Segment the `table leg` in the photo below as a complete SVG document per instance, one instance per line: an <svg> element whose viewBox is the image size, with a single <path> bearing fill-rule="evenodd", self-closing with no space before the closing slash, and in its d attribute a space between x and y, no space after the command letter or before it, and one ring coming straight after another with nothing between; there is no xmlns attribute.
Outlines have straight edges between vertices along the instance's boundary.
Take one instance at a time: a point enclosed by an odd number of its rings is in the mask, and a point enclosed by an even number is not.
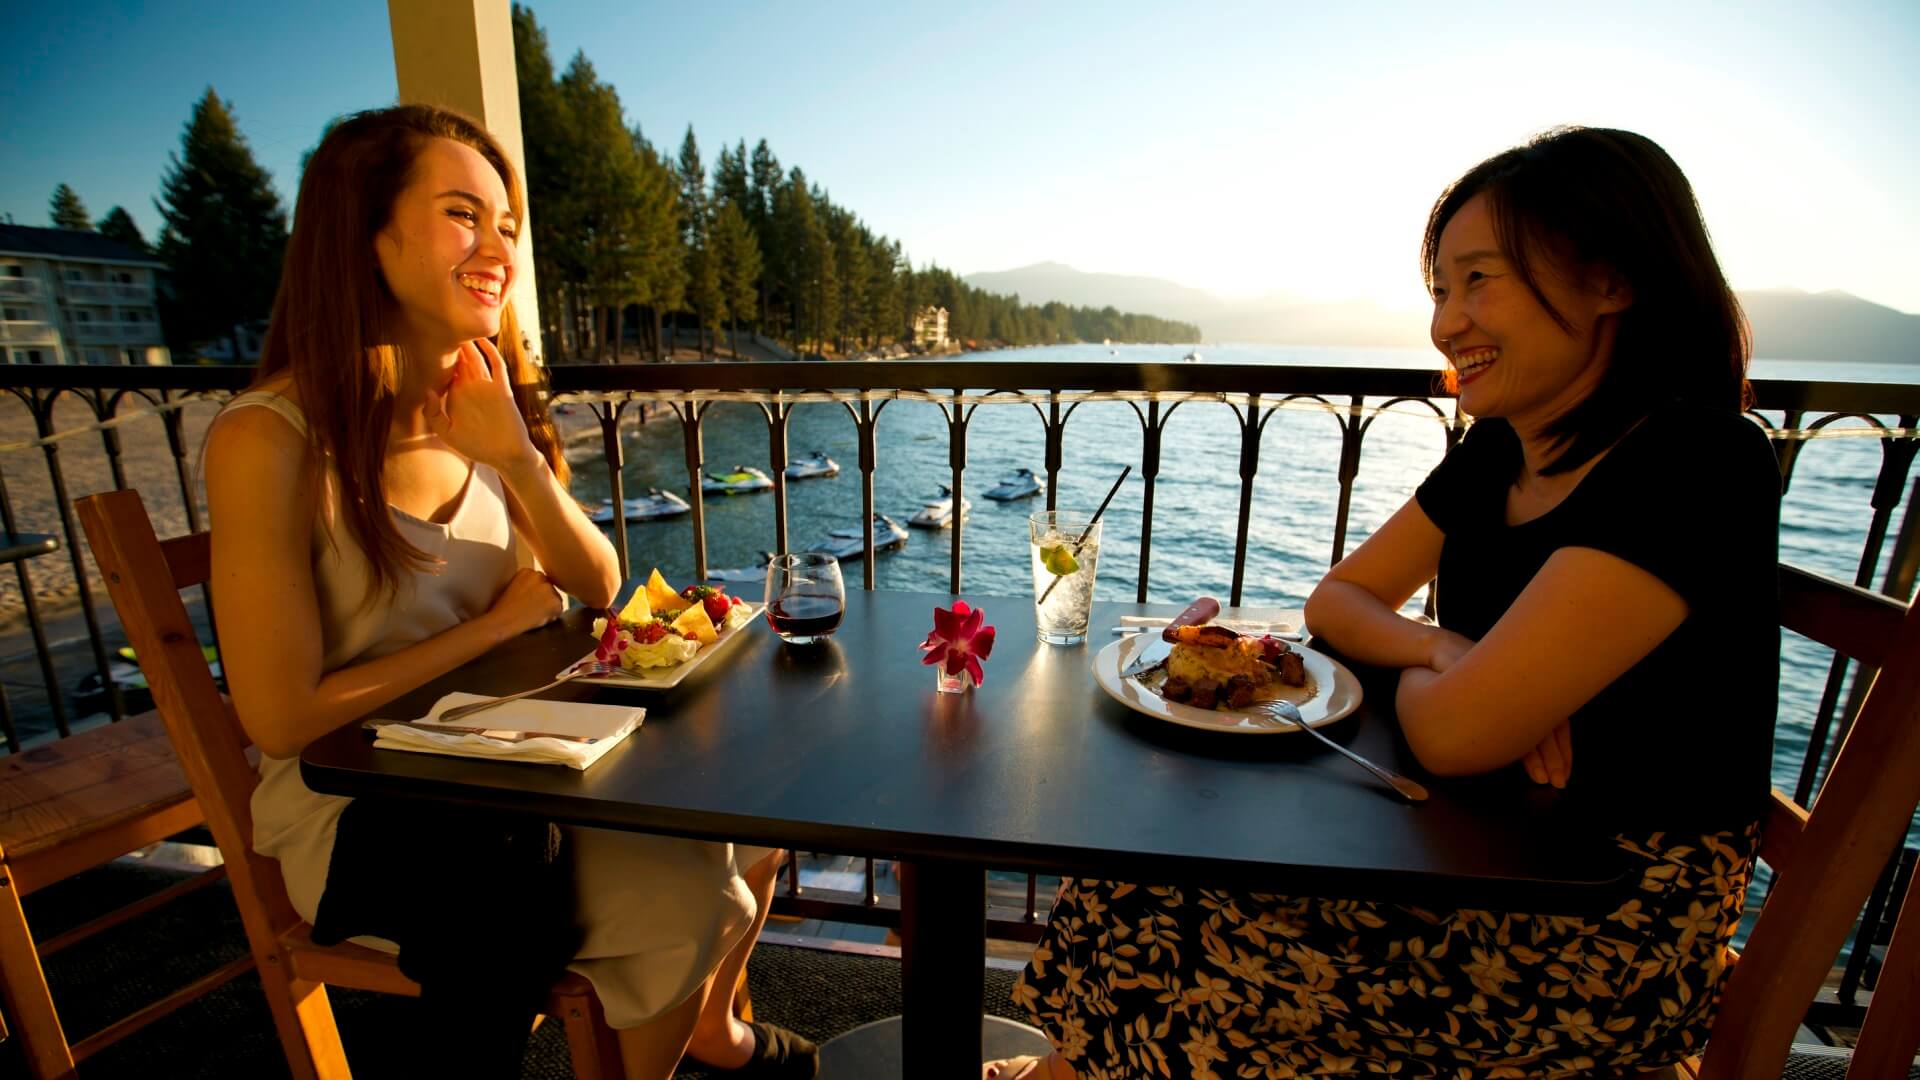
<svg viewBox="0 0 1920 1080"><path fill-rule="evenodd" d="M985 953L985 872L977 866L936 861L900 862L904 1075L929 1080L977 1078L982 1057L981 1026Z"/></svg>

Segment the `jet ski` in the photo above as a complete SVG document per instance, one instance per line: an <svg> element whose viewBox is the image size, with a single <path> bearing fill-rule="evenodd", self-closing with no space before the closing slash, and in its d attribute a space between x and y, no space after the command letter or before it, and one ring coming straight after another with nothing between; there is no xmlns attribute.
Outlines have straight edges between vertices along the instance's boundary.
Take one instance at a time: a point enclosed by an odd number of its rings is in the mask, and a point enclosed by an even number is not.
<svg viewBox="0 0 1920 1080"><path fill-rule="evenodd" d="M824 451L816 451L791 463L786 468L785 472L788 480L836 476L840 470L838 463L828 457Z"/></svg>
<svg viewBox="0 0 1920 1080"><path fill-rule="evenodd" d="M857 527L832 531L828 538L808 549L809 552L831 554L842 562L862 558L864 554L865 535ZM876 552L904 545L908 538L908 531L886 515L875 513L871 527Z"/></svg>
<svg viewBox="0 0 1920 1080"><path fill-rule="evenodd" d="M773 557L773 552L760 551L758 565L736 568L730 568L710 570L707 580L734 583L764 582L768 565Z"/></svg>
<svg viewBox="0 0 1920 1080"><path fill-rule="evenodd" d="M772 489L774 483L765 471L750 466L736 465L731 471L722 473L707 473L702 482L702 491L709 492L732 494Z"/></svg>
<svg viewBox="0 0 1920 1080"><path fill-rule="evenodd" d="M645 495L624 500L624 520L630 522L675 516L688 512L690 508L687 502L675 494L649 488ZM590 519L599 524L610 524L615 516L611 498L602 498L600 507L591 512Z"/></svg>
<svg viewBox="0 0 1920 1080"><path fill-rule="evenodd" d="M954 521L954 497L950 488L942 484L938 497L926 501L921 510L910 518L909 524L916 527L939 529L951 527ZM971 508L971 502L962 497L960 513L963 519Z"/></svg>
<svg viewBox="0 0 1920 1080"><path fill-rule="evenodd" d="M1028 468L1019 468L1012 474L1001 479L997 486L984 493L984 497L1000 501L1008 501L1036 496L1044 492L1044 483Z"/></svg>

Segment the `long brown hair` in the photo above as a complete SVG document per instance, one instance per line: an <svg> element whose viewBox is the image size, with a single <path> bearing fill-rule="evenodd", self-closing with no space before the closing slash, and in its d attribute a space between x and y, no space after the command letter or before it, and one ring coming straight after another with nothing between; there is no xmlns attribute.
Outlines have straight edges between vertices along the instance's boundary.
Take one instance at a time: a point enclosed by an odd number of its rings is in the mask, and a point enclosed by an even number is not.
<svg viewBox="0 0 1920 1080"><path fill-rule="evenodd" d="M423 149L432 138L452 139L477 151L499 173L515 218L525 220L523 197L515 171L497 141L476 121L455 111L426 105L404 105L354 114L330 129L306 166L255 385L289 373L308 423L309 440L317 459L331 465L347 532L371 563L373 592L392 590L408 571L434 569L438 561L408 542L396 528L388 508L383 476L396 395L405 361L390 331L396 320L396 302L380 271L374 238L386 225ZM508 365L514 396L533 442L564 485L570 476L545 404L544 374L529 357L510 299L503 304L496 346Z"/></svg>
<svg viewBox="0 0 1920 1080"><path fill-rule="evenodd" d="M1752 403L1746 372L1751 344L1746 320L1716 258L1695 194L1676 162L1654 141L1629 131L1564 126L1481 162L1446 190L1430 212L1422 248L1422 268L1431 286L1442 232L1461 207L1478 194L1488 196L1502 253L1539 303L1564 330L1574 329L1539 288L1536 259L1560 259L1574 269L1605 268L1632 288L1632 303L1621 313L1609 366L1591 395L1556 420L1547 431L1562 448L1540 472L1547 475L1575 468L1606 448L1659 405L1676 402L1738 412Z"/></svg>

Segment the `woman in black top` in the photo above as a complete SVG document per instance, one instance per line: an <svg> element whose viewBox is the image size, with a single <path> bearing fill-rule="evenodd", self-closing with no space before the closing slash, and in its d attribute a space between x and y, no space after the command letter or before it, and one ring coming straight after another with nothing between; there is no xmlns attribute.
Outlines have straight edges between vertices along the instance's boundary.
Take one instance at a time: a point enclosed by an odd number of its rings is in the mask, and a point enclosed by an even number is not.
<svg viewBox="0 0 1920 1080"><path fill-rule="evenodd" d="M1053 1055L987 1066L998 1080L1171 1076L1268 1078L1359 1073L1455 1077L1634 1076L1700 1051L1718 1000L1767 791L1779 648L1775 594L1779 475L1765 435L1740 413L1747 402L1745 322L1717 264L1689 185L1667 153L1631 132L1579 128L1554 131L1478 165L1441 196L1430 215L1422 256L1435 307L1431 331L1474 427L1405 505L1326 576L1306 605L1311 631L1359 662L1400 669L1395 706L1407 742L1430 773L1473 779L1523 812L1524 778L1558 788L1644 869L1604 915L1454 910L1245 892L1068 880L1017 995L1055 1040ZM1438 626L1401 616L1406 601L1438 575Z"/></svg>

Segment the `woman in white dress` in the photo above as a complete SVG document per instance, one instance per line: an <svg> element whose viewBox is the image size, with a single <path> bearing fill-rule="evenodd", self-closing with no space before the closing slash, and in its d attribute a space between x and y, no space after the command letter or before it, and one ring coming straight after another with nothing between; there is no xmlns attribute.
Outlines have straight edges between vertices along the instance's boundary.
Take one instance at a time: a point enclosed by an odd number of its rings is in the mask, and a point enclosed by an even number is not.
<svg viewBox="0 0 1920 1080"><path fill-rule="evenodd" d="M209 435L205 464L213 536L213 592L230 692L241 722L264 756L254 806L256 849L280 860L293 906L311 922L327 889L337 825L350 800L313 793L300 780L296 757L309 742L561 613L561 591L599 608L613 603L620 580L612 547L566 491L567 472L511 307L524 209L514 172L498 145L475 121L443 109L407 106L356 115L332 130L306 169L257 384L227 407ZM684 1052L743 1075L812 1076L813 1048L784 1031L733 1019L732 992L766 914L780 853L638 834L567 828L583 943L571 966L595 983L631 1078L668 1077Z"/></svg>

